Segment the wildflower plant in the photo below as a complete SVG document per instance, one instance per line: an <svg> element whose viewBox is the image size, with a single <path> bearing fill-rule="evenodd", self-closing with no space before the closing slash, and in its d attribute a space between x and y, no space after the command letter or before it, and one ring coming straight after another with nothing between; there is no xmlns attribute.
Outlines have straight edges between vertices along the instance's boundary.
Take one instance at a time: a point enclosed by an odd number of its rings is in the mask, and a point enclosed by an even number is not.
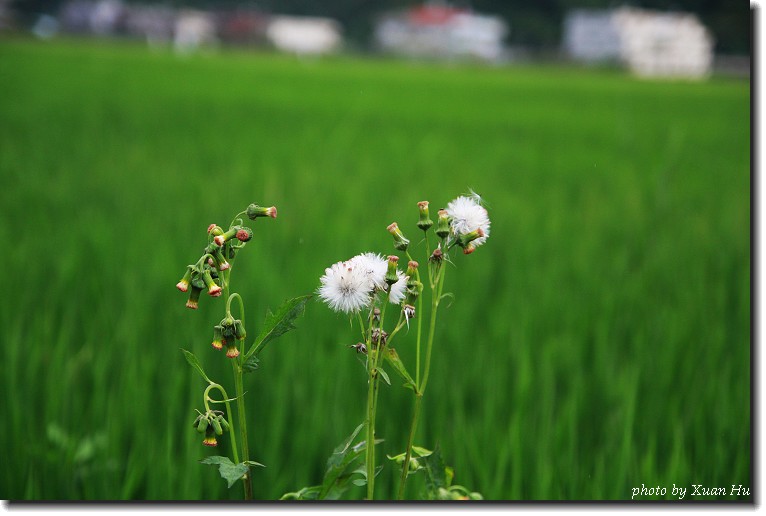
<svg viewBox="0 0 766 516"><path fill-rule="evenodd" d="M434 499L481 498L479 494L451 484L451 470L443 465L438 450L428 450L414 444L424 396L430 375L438 310L443 300L453 295L443 292L447 268L458 248L465 255L470 255L487 242L490 234L490 220L479 196L473 193L466 196L459 196L438 212L436 223L431 219L428 200L417 203L419 215L415 228L424 234L418 242L424 246L421 262L415 260L411 253L415 247L395 221L386 228L393 240L394 253L388 256L367 252L331 265L320 279L318 295L332 310L348 314L353 324L358 324L361 340L348 346L362 357L367 374L367 402L365 418L348 439L337 448L329 460L323 485L287 494L284 498L322 498L336 495L354 474L362 476L351 481L356 485L366 485L368 501L374 499L375 477L382 467L376 467L375 447L382 440L376 440L375 429L380 380L391 386L390 376L384 367L389 367L405 382L404 387L411 390L414 396L414 409L405 451L388 459L402 467L397 498L403 499L408 476L418 471L426 471L426 497ZM414 333L415 365L409 370L400 358L394 346L403 334ZM363 429L365 439L352 447L351 442ZM429 310L424 312L424 290L428 290ZM357 458L361 461L363 455L364 465L354 470L351 466ZM425 318L428 322L427 332L423 328ZM338 471L341 464L346 469Z"/></svg>
<svg viewBox="0 0 766 516"><path fill-rule="evenodd" d="M242 297L231 289L231 277L235 259L253 236L253 230L243 223L243 214L252 222L260 218L277 218L276 207L262 207L252 203L236 216L227 229L211 223L207 229L207 243L200 258L193 264L188 265L183 276L176 286L182 292L188 292L187 308L197 309L204 290L212 298L226 299L222 320L213 326L212 348L230 362L232 367L235 397L231 399L222 385L209 379L196 355L187 350L182 350L188 362L201 376L207 384L203 394L204 411L197 410L197 416L191 425L203 436L202 445L216 447L220 436L228 431L232 456L209 456L202 460L203 464L216 465L229 487L241 479L243 483L245 500L253 499L253 494L250 467L263 465L250 459L243 375L257 370L259 362L259 355L268 343L295 327L294 322L304 311L305 304L311 296L302 296L287 301L274 313L268 312L262 329L250 345L246 345L245 309ZM224 404L226 411L214 410L210 404ZM231 402L237 402L236 423L231 407ZM220 400L211 397L215 390L221 395ZM232 312L232 304L236 299L238 311Z"/></svg>

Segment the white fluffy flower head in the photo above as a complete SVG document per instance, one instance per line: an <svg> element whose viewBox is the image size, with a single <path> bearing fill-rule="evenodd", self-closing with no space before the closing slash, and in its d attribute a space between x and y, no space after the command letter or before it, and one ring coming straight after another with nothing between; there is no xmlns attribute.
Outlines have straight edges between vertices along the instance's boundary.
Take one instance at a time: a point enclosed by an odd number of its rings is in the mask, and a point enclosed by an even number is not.
<svg viewBox="0 0 766 516"><path fill-rule="evenodd" d="M403 301L406 296L406 291L408 278L402 271L396 270L398 280L390 286L390 291L388 297L390 303L395 304L399 304Z"/></svg>
<svg viewBox="0 0 766 516"><path fill-rule="evenodd" d="M385 290L387 285L385 279L388 264L386 259L380 255L372 252L368 252L357 255L348 261L355 267L360 269L370 282L369 291L376 289Z"/></svg>
<svg viewBox="0 0 766 516"><path fill-rule="evenodd" d="M320 279L321 285L318 291L318 295L333 310L349 313L358 311L368 306L372 299L371 294L372 290L370 280L364 268L358 266L352 260L335 263L329 268L325 269L325 273Z"/></svg>
<svg viewBox="0 0 766 516"><path fill-rule="evenodd" d="M477 247L483 244L489 236L490 232L490 222L487 211L479 202L479 197L474 194L470 196L459 196L447 205L446 210L451 219L451 228L452 232L455 236L462 235L481 229L484 235L475 239L472 243Z"/></svg>

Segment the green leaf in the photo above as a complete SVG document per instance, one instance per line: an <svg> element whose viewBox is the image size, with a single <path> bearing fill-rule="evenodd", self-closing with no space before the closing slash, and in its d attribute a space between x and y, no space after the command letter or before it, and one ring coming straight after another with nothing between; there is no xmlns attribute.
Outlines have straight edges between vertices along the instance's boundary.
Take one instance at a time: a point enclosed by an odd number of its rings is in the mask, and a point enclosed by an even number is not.
<svg viewBox="0 0 766 516"><path fill-rule="evenodd" d="M248 356L252 354L256 355L263 350L267 343L296 328L294 321L304 313L306 303L313 295L303 295L287 301L281 305L279 309L273 314L269 309L263 327L254 344L248 352Z"/></svg>
<svg viewBox="0 0 766 516"><path fill-rule="evenodd" d="M224 480L226 480L229 488L246 474L248 470L248 464L242 463L234 464L228 457L216 456L211 456L199 461L203 464L212 465L218 465L219 469L219 473Z"/></svg>
<svg viewBox="0 0 766 516"><path fill-rule="evenodd" d="M439 489L449 487L448 477L448 473L441 456L439 445L437 444L432 453L422 458L426 471L426 488L431 499L437 499Z"/></svg>
<svg viewBox="0 0 766 516"><path fill-rule="evenodd" d="M364 453L364 447L356 446L352 447L351 444L364 426L362 422L341 444L336 447L332 454L328 459L326 466L326 470L321 490L317 498L322 499L328 498L332 490L339 496L342 492L337 492L340 487L347 481L351 474L344 474L349 465L352 463Z"/></svg>
<svg viewBox="0 0 766 516"><path fill-rule="evenodd" d="M258 369L260 360L259 361L258 357L254 354L248 358L242 366L243 373L248 373L253 372Z"/></svg>
<svg viewBox="0 0 766 516"><path fill-rule="evenodd" d="M406 382L405 386L415 390L416 386L415 382L409 374L394 348L388 348L384 354L385 359L394 369L399 375Z"/></svg>
<svg viewBox="0 0 766 516"><path fill-rule="evenodd" d="M386 383L390 386L391 384L390 380L387 373L386 373L384 369L379 367L377 370L380 374Z"/></svg>
<svg viewBox="0 0 766 516"><path fill-rule="evenodd" d="M208 377L205 373L200 364L196 356L191 352L182 348L180 349L184 354L187 361L192 367L196 369L203 378L203 379L209 383L213 383Z"/></svg>

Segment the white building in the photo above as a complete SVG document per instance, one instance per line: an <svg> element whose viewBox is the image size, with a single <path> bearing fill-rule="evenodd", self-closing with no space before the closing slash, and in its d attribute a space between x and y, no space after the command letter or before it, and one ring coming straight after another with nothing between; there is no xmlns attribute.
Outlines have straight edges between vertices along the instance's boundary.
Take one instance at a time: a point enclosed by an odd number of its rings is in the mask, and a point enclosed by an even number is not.
<svg viewBox="0 0 766 516"><path fill-rule="evenodd" d="M621 62L637 75L647 77L671 77L704 78L711 72L713 60L713 37L695 15L687 13L669 13L631 8L620 8L612 10L573 10L567 15L564 25L563 47L566 53L575 59L587 62L611 60Z"/></svg>
<svg viewBox="0 0 766 516"><path fill-rule="evenodd" d="M303 55L314 55L330 53L338 50L342 42L341 28L338 22L329 18L285 16L276 16L271 18L266 29L266 37L277 49L287 52Z"/></svg>
<svg viewBox="0 0 766 516"><path fill-rule="evenodd" d="M377 45L383 51L414 57L441 58L474 58L487 61L500 61L504 55L503 39L508 33L508 25L501 19L494 16L476 14L467 10L455 8L440 4L425 4L405 11L389 14L380 18L376 25L374 37Z"/></svg>

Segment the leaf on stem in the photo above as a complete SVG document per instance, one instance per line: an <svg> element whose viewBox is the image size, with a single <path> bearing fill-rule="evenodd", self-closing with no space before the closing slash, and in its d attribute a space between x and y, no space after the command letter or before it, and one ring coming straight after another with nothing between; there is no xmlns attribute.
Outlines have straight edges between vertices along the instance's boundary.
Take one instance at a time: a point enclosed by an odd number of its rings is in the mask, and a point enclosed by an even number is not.
<svg viewBox="0 0 766 516"><path fill-rule="evenodd" d="M394 348L387 348L384 354L385 359L394 369L405 382L405 386L416 391L416 386L415 382L409 374Z"/></svg>
<svg viewBox="0 0 766 516"><path fill-rule="evenodd" d="M318 495L318 499L338 499L348 487L349 482L354 471L348 471L352 465L363 455L366 449L366 443L362 442L352 446L350 445L366 424L361 422L355 429L341 444L337 446L327 461L326 470L321 489Z"/></svg>
<svg viewBox="0 0 766 516"><path fill-rule="evenodd" d="M390 386L391 384L390 380L387 373L385 371L382 367L378 367L377 370L378 374L379 372L380 374L386 383Z"/></svg>
<svg viewBox="0 0 766 516"><path fill-rule="evenodd" d="M203 464L212 465L217 465L219 468L219 473L224 480L226 480L229 488L247 473L249 465L258 466L263 466L263 465L254 461L247 461L242 463L234 464L228 457L218 456L210 456L199 461Z"/></svg>
<svg viewBox="0 0 766 516"><path fill-rule="evenodd" d="M191 352L182 348L181 350L184 354L187 361L192 367L196 369L206 382L213 383L208 377L205 373L200 364L196 356Z"/></svg>
<svg viewBox="0 0 766 516"><path fill-rule="evenodd" d="M276 313L268 311L263 327L248 355L256 355L263 350L267 343L296 328L294 321L304 313L306 303L313 295L303 295L287 301L280 306Z"/></svg>
<svg viewBox="0 0 766 516"><path fill-rule="evenodd" d="M259 366L259 361L258 357L254 354L248 358L242 366L243 373L247 373L254 372Z"/></svg>

